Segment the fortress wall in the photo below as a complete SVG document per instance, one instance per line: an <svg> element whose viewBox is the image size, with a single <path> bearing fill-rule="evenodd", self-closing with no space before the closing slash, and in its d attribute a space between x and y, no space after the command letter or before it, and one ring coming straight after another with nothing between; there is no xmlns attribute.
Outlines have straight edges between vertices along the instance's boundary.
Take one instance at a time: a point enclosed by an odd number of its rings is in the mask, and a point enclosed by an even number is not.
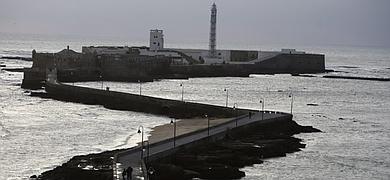
<svg viewBox="0 0 390 180"><path fill-rule="evenodd" d="M41 82L46 79L46 72L40 71L36 68L24 68L24 76L21 87L23 88L30 89L39 89L45 84Z"/></svg>
<svg viewBox="0 0 390 180"><path fill-rule="evenodd" d="M260 70L262 70L270 72L274 71L276 73L284 72L287 73L316 73L325 72L325 55L317 54L280 54L276 56L267 60L262 61L258 63L256 67Z"/></svg>
<svg viewBox="0 0 390 180"><path fill-rule="evenodd" d="M123 55L121 56L101 56L99 60L102 73L103 79L107 80L120 81L135 81L139 80L144 81L152 81L154 75L166 74L171 61L169 58L156 56L152 57L151 56L131 55Z"/></svg>
<svg viewBox="0 0 390 180"><path fill-rule="evenodd" d="M97 72L97 65L95 57L91 54L83 54L75 52L71 50L64 50L58 53L33 53L33 64L32 68L24 68L24 77L22 85L23 88L28 88L31 86L37 87L42 85L40 82L45 80L49 69L57 68L59 73L58 72L58 77L60 81L68 82L70 81L97 80L96 70Z"/></svg>
<svg viewBox="0 0 390 180"><path fill-rule="evenodd" d="M325 72L325 56L317 54L280 54L269 59L252 64L229 64L207 65L176 66L171 66L170 68L172 73L177 74L182 74L186 75L190 77L220 77L224 76L241 77L246 77L251 74L278 73L316 73Z"/></svg>
<svg viewBox="0 0 390 180"><path fill-rule="evenodd" d="M33 68L25 71L24 76L23 87L28 88L29 84L33 84L45 80L47 70L56 67L58 71L58 79L63 82L99 80L122 81L153 81L153 79L159 79L179 77L247 77L251 74L300 73L318 73L325 72L325 56L318 54L279 54L264 60L251 64L215 64L207 65L203 64L185 65L173 65L171 57L159 56L149 56L139 55L139 51L129 51L128 54L116 54L98 55L89 53L84 54L65 49L58 53L33 53ZM236 53L235 58L239 60L245 57L250 56L254 58L259 58L255 51L245 51Z"/></svg>
<svg viewBox="0 0 390 180"><path fill-rule="evenodd" d="M42 70L43 71L48 68L54 66L54 54L52 53L37 53L32 56L33 63L33 68L38 68Z"/></svg>
<svg viewBox="0 0 390 180"><path fill-rule="evenodd" d="M219 65L203 65L181 66L171 66L170 68L172 73L175 74L183 74L189 77L230 77L228 76L235 77L248 77L251 71L250 70L250 66L246 65L221 64L217 64Z"/></svg>

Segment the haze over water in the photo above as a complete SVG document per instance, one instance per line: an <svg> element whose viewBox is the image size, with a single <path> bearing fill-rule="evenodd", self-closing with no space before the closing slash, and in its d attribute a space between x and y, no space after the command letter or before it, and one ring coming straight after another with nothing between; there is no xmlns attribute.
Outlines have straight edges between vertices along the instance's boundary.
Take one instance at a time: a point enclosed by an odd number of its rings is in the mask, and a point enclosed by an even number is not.
<svg viewBox="0 0 390 180"><path fill-rule="evenodd" d="M315 77L298 77L287 75L253 75L248 78L195 78L187 80L164 80L142 84L142 91L144 95L175 99L181 99L179 83L184 83L184 100L224 106L225 102L224 87L229 89L229 106L236 102L240 108L260 109L259 98L265 98L265 109L289 112L291 99L287 95L292 91L294 95L293 119L302 125L310 125L322 130L322 133L301 134L294 136L303 139L307 146L300 152L289 154L285 157L268 159L262 164L243 168L247 175L244 179L323 179L390 179L390 82L321 78L322 74L316 74ZM170 122L170 118L134 112L107 110L101 106L70 103L28 96L20 86L24 74L0 70L0 179L22 179L51 169L65 162L74 156L133 146L141 137L135 132L140 124L149 128ZM326 68L340 71L331 74L370 77L383 77L390 78L390 48L329 46L317 47L295 47L288 47L309 52L326 54ZM7 34L0 34L0 55L31 56L31 50L54 52L59 51L69 45L74 49L80 51L82 45L147 45L143 43L106 39L90 40L86 38L66 37L18 36ZM109 86L111 91L138 93L139 83L126 83L104 82L104 86ZM233 44L224 44L219 48L234 49L248 49L275 50L286 47L276 46ZM30 67L32 62L0 59L0 63L10 67ZM190 44L177 45L168 43L169 47L206 48L202 45ZM100 88L101 82L82 82L74 85ZM319 106L310 106L306 104L316 104Z"/></svg>

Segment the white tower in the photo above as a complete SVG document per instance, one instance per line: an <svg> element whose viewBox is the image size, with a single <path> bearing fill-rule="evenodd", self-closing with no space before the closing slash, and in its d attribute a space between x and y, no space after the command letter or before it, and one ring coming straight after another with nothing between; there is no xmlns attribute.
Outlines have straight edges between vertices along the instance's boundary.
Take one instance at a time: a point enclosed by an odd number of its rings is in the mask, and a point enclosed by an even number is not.
<svg viewBox="0 0 390 180"><path fill-rule="evenodd" d="M217 10L216 5L217 4L213 3L211 10L210 28L210 32L209 47L209 56L212 57L216 57L216 28L217 14Z"/></svg>
<svg viewBox="0 0 390 180"><path fill-rule="evenodd" d="M156 29L154 30L150 30L150 51L155 51L162 50L164 47L164 41L163 30L160 30Z"/></svg>

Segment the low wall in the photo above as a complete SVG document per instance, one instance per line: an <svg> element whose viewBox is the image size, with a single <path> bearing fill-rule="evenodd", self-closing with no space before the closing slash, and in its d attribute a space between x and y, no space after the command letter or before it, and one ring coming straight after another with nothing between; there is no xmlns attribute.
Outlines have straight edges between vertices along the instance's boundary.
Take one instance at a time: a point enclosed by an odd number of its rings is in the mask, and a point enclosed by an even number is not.
<svg viewBox="0 0 390 180"><path fill-rule="evenodd" d="M248 124L241 125L237 127L229 125L242 118L246 118L250 112L255 111L244 109L239 109L233 110L232 108L203 104L179 101L152 97L105 90L94 89L83 87L73 86L59 83L50 80L56 76L52 76L46 84L45 89L52 98L76 102L80 102L90 104L99 104L112 109L129 110L165 115L177 118L190 117L202 117L206 114L210 117L236 117L235 119L215 126L210 127L210 131L216 128L225 128L227 129L218 133L177 147L173 149L168 150L151 155L145 160L154 160L168 156L181 149L189 148L224 139L228 134L237 136L255 131L259 128L268 126L271 124L274 126L282 126L292 121L292 115L285 113L265 111L264 113L276 114L273 117L262 120L254 121ZM135 147L115 155L113 167L114 177L116 174L116 164L118 157L125 156L132 153L140 152L140 147ZM200 133L205 133L206 128L175 137L180 138L189 136ZM151 144L149 147L153 147L163 143L168 143L173 141L173 137L165 140Z"/></svg>

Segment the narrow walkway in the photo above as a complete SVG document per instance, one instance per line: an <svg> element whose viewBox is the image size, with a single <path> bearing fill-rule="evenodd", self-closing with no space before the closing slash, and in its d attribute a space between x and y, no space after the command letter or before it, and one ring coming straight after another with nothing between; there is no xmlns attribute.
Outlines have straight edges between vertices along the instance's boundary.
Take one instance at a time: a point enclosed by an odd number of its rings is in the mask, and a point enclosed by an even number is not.
<svg viewBox="0 0 390 180"><path fill-rule="evenodd" d="M210 127L210 131L208 135L207 124L206 122L204 126L199 127L199 129L193 129L193 131L186 134L181 135L177 136L175 141L176 147L188 144L223 132L230 129L249 124L254 122L276 118L289 115L289 114L265 111L263 115L262 112L254 113L250 119L248 115L241 116L236 118L229 121L223 122L217 125ZM130 166L133 168L133 179L146 179L142 170L141 151L141 147L138 147L117 155L116 164L114 164L114 179L122 180L122 174L123 170ZM167 137L167 139L157 142L150 144L149 149L149 153L147 152L148 148L144 150L144 158L148 154L151 156L159 153L171 150L174 148L174 143L172 137ZM144 144L146 147L147 143Z"/></svg>

